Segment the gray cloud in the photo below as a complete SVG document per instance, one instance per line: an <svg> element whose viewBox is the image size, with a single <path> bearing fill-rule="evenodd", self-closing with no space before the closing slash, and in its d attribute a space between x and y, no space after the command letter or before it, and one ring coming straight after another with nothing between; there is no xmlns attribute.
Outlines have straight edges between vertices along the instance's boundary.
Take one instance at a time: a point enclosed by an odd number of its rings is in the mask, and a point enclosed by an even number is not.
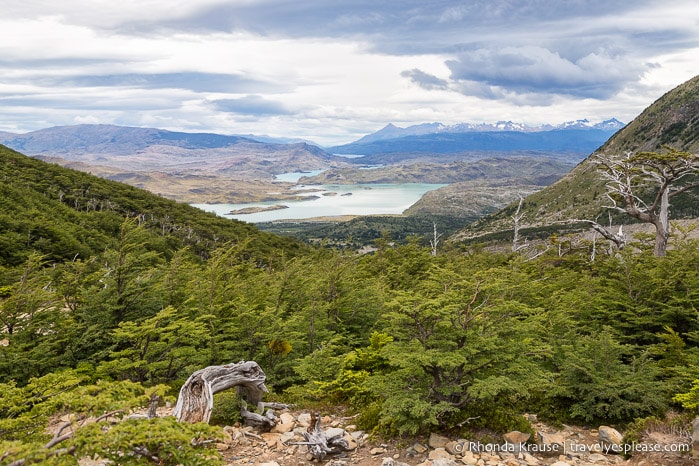
<svg viewBox="0 0 699 466"><path fill-rule="evenodd" d="M257 95L252 95L233 99L223 99L215 100L210 102L216 110L228 113L233 113L247 115L288 115L293 113L282 104L262 97Z"/></svg>
<svg viewBox="0 0 699 466"><path fill-rule="evenodd" d="M133 87L145 89L181 89L199 92L243 93L254 92L270 92L282 90L284 86L233 74L225 74L194 72L181 72L177 73L164 73L148 74L138 73L95 75L55 76L33 79L35 83L48 86L93 87Z"/></svg>
<svg viewBox="0 0 699 466"><path fill-rule="evenodd" d="M620 54L610 54L603 50L594 51L574 60L562 56L558 53L541 47L531 46L482 49L461 53L457 59L445 62L451 71L451 79L457 82L464 81L480 82L485 85L503 88L518 94L534 93L543 94L559 94L585 98L605 99L615 94L629 82L638 80L648 68L647 64L637 62Z"/></svg>
<svg viewBox="0 0 699 466"><path fill-rule="evenodd" d="M448 82L435 76L418 69L414 69L401 72L401 76L408 78L413 82L417 84L421 87L430 90L444 90L448 89Z"/></svg>

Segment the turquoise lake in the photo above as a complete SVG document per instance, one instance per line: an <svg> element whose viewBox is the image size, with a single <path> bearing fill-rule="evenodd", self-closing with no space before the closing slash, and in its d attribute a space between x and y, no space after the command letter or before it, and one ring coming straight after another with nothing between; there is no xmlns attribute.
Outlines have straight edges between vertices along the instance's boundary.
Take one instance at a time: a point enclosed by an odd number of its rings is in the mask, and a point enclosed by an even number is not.
<svg viewBox="0 0 699 466"><path fill-rule="evenodd" d="M394 214L400 214L421 198L424 193L445 186L444 184L357 184L347 185L299 186L300 190L315 189L319 191L300 193L298 201L278 201L244 204L193 204L194 206L228 218L232 218L252 223L280 220L298 220L326 216ZM289 207L284 209L248 214L230 215L231 211L249 207L261 207L283 205ZM287 178L283 181L290 181L294 178Z"/></svg>

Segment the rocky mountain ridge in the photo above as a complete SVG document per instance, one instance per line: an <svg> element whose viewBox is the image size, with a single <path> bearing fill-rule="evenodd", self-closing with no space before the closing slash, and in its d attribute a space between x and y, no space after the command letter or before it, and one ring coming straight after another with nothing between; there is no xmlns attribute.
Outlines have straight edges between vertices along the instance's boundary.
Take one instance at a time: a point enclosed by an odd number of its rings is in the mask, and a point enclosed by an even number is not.
<svg viewBox="0 0 699 466"><path fill-rule="evenodd" d="M359 139L353 143L366 143L380 140L393 139L409 136L417 136L438 133L488 132L508 131L529 132L537 132L557 130L584 129L592 129L608 131L616 131L624 127L624 123L614 118L595 123L591 123L588 119L575 120L555 125L551 124L531 125L509 121L500 121L493 123L462 123L447 125L438 122L426 123L404 127L400 127L390 123L381 129Z"/></svg>
<svg viewBox="0 0 699 466"><path fill-rule="evenodd" d="M603 206L608 204L604 180L599 174L594 160L597 155L605 153L618 154L648 151L657 152L668 146L691 153L699 152L699 75L668 92L653 103L638 116L559 180L546 188L525 198L520 211L522 218L521 228L537 228L556 224L561 226L573 219L582 219L607 221L608 212L618 216ZM513 229L511 217L517 208L515 201L501 210L474 223L455 236L455 240L473 240L487 235ZM696 187L673 201L672 218L699 218L696 200ZM628 222L628 218L616 219Z"/></svg>

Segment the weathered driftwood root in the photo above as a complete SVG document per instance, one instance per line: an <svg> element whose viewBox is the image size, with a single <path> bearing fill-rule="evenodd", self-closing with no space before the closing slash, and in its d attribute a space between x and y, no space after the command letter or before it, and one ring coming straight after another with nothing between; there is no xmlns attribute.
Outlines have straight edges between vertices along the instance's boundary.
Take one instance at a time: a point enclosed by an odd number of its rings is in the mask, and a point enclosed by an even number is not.
<svg viewBox="0 0 699 466"><path fill-rule="evenodd" d="M263 395L269 391L265 385L266 375L255 361L242 361L238 363L219 366L210 366L193 373L181 387L174 414L180 422L209 422L213 406L213 394L234 387L250 403L256 406L263 412L265 405L261 402ZM246 405L241 411L245 419L262 427L273 427L276 423L276 418L268 417L255 413L248 412Z"/></svg>
<svg viewBox="0 0 699 466"><path fill-rule="evenodd" d="M338 435L331 437L327 437L326 433L320 427L321 418L315 413L311 413L311 425L307 428L307 432L303 434L306 441L302 443L307 445L309 454L315 459L322 461L328 455L337 454L349 450L349 445L342 435Z"/></svg>

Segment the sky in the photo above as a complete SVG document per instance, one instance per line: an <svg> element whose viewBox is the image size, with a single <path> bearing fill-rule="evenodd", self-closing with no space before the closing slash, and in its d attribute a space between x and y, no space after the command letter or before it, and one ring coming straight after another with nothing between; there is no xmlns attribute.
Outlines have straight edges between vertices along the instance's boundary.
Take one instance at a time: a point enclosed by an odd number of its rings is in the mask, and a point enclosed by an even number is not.
<svg viewBox="0 0 699 466"><path fill-rule="evenodd" d="M613 117L628 123L663 94L699 73L699 2L691 0L329 0L0 0L0 130L19 133L60 125L101 124L162 128L176 131L266 135L307 139L326 146L351 142L390 123L403 127L423 123L491 123L507 120L531 125L556 124L585 118L595 123Z"/></svg>

